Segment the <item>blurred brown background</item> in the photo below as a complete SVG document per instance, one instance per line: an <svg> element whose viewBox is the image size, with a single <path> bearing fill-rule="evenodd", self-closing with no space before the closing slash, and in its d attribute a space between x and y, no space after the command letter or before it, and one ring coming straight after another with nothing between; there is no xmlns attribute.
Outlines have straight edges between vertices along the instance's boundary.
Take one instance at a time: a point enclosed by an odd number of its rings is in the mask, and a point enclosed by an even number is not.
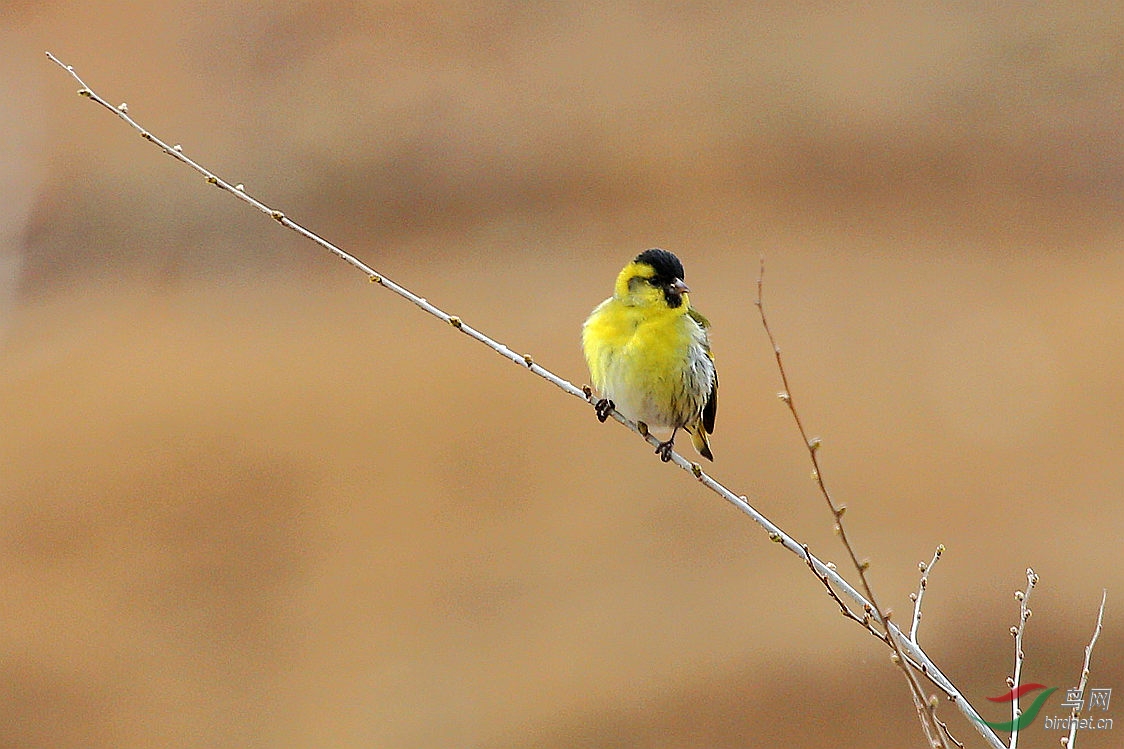
<svg viewBox="0 0 1124 749"><path fill-rule="evenodd" d="M713 473L826 558L843 561L790 419L776 397L779 381L752 302L759 254L767 255L767 301L808 426L824 439L824 467L885 602L907 619L917 563L943 542L949 551L931 578L922 643L991 720L1009 717L983 697L1003 692L1024 568L1038 570L1024 680L1073 687L1103 587L1110 597L1090 686L1117 689L1118 731L1083 734L1079 747L1118 747L1124 726L1124 573L1121 569L1124 339L1124 12L1117 3L1007 5L633 4L206 2L6 3L0 23L2 315L0 319L0 745L15 747L568 747L921 746L906 688L876 641L845 621L808 572L749 522L616 425L597 425L591 410L375 286L348 267L209 186L84 99L42 53L49 48L156 134L443 307L580 384L579 326L628 258L659 245L683 257L694 301L711 319L723 383ZM1019 746L1056 746L1060 734L1034 725ZM981 745L973 730L947 706L942 713L969 747Z"/></svg>

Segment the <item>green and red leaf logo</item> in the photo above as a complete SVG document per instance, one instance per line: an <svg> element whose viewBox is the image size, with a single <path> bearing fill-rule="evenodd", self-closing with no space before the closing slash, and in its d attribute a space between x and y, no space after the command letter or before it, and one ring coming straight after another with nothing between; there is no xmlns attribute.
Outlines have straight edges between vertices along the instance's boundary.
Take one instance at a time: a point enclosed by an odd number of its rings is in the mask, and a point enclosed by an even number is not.
<svg viewBox="0 0 1124 749"><path fill-rule="evenodd" d="M986 697L991 702L1017 702L1023 695L1040 690L1046 690L1036 697L1034 701L1027 710L1023 712L1014 720L1003 722L991 722L980 719L980 722L995 730L1004 731L1018 731L1025 727L1035 720L1043 705L1052 693L1057 690L1057 686L1047 689L1044 684L1030 683L1012 689L1006 694L995 697Z"/></svg>

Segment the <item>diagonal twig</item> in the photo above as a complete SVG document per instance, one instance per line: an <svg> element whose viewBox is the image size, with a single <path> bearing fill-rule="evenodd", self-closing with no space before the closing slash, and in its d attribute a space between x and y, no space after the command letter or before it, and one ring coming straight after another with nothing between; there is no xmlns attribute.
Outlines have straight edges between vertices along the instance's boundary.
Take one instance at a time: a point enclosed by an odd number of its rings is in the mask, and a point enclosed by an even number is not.
<svg viewBox="0 0 1124 749"><path fill-rule="evenodd" d="M1084 661L1078 688L1078 695L1084 696L1090 673L1091 656L1095 645L1102 630L1103 618L1107 595L1107 591L1102 589L1102 596L1096 624L1090 641L1084 650ZM1077 727L1077 718L1080 708L1075 706L1071 710L1069 727L1070 731L1068 737L1062 740L1064 745L1072 749L1075 743Z"/></svg>

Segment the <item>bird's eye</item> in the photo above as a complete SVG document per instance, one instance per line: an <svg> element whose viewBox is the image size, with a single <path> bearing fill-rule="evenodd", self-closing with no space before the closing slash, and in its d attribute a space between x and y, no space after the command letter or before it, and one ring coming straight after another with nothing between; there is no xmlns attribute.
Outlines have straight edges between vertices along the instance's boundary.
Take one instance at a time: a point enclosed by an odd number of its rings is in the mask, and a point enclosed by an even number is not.
<svg viewBox="0 0 1124 749"><path fill-rule="evenodd" d="M638 290L641 284L658 289L662 288L662 284L658 278L654 276L649 277L637 275L629 279L629 286L630 290L634 291Z"/></svg>

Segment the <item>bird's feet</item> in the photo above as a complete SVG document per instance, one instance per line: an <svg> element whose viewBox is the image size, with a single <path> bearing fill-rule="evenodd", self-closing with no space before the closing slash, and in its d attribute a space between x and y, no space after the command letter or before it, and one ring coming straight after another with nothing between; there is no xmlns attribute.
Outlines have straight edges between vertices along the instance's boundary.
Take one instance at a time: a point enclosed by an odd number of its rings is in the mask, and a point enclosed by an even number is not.
<svg viewBox="0 0 1124 749"><path fill-rule="evenodd" d="M614 409L615 405L613 401L608 399L603 398L595 403L595 411L598 419L602 424L609 418L610 414Z"/></svg>
<svg viewBox="0 0 1124 749"><path fill-rule="evenodd" d="M658 443L655 452L660 457L663 462L670 462L674 444L674 436L672 438L666 441Z"/></svg>

